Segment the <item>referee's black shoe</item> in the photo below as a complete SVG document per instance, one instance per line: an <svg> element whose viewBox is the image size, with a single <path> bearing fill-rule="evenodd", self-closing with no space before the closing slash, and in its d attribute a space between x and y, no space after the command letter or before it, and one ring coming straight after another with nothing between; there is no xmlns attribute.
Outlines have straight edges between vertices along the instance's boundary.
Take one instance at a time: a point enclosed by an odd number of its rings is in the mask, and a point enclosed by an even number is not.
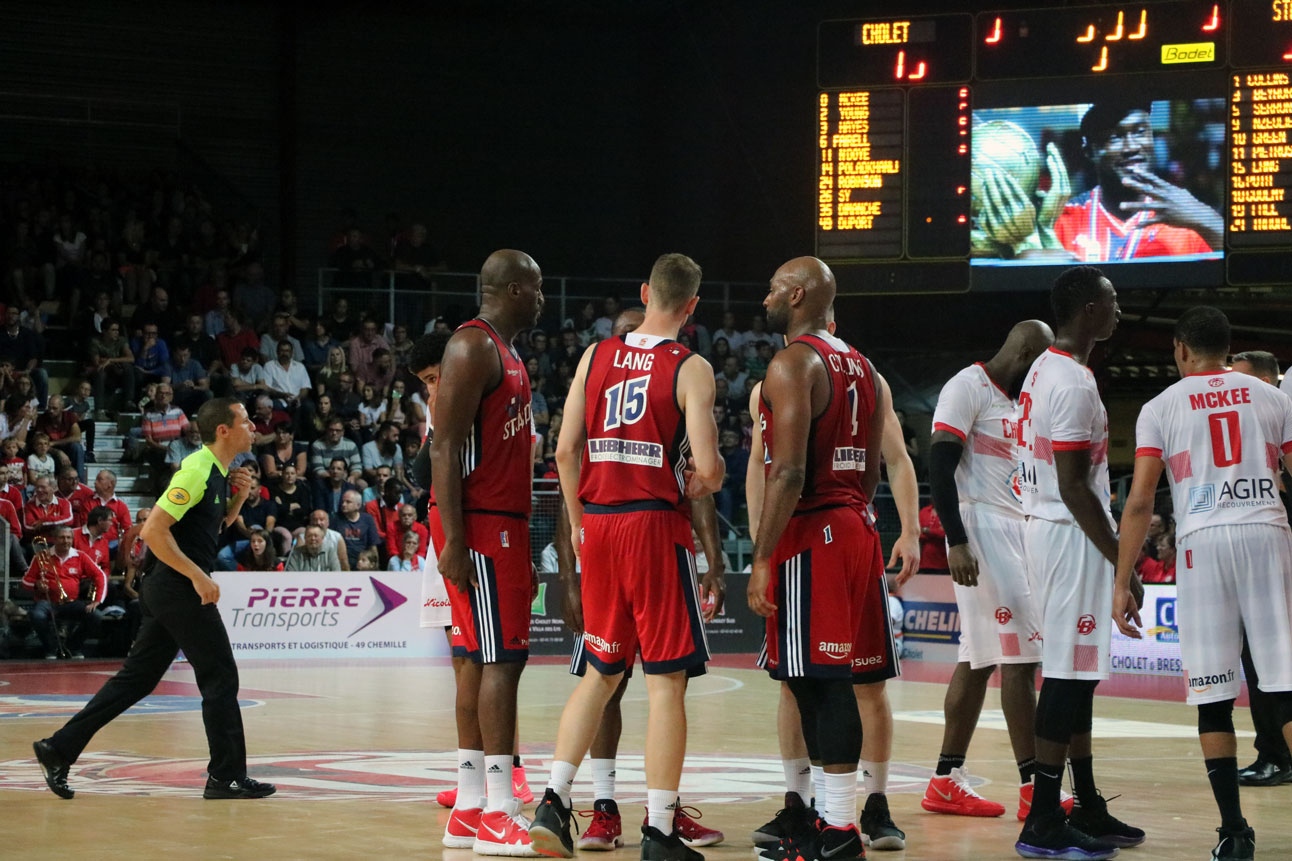
<svg viewBox="0 0 1292 861"><path fill-rule="evenodd" d="M233 780L221 781L209 776L203 792L203 799L255 799L267 797L275 793L277 789L274 785L257 781L248 777L244 776Z"/></svg>
<svg viewBox="0 0 1292 861"><path fill-rule="evenodd" d="M37 760L42 770L45 781L49 789L62 799L70 799L74 797L74 791L67 785L67 778L70 770L70 766L52 745L47 738L33 743L33 749Z"/></svg>
<svg viewBox="0 0 1292 861"><path fill-rule="evenodd" d="M1275 786L1292 782L1292 762L1279 762L1259 755L1256 761L1238 772L1239 785L1260 787Z"/></svg>
<svg viewBox="0 0 1292 861"><path fill-rule="evenodd" d="M574 847L571 832L571 808L562 803L559 795L548 787L537 807L534 818L529 829L530 840L534 850L543 855L551 857L570 858L574 856Z"/></svg>

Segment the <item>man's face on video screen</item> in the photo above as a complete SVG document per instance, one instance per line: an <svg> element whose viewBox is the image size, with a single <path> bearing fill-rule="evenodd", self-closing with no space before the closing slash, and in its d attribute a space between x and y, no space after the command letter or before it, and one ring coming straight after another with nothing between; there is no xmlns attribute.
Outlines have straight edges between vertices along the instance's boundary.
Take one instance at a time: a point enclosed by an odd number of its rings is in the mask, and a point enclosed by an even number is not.
<svg viewBox="0 0 1292 861"><path fill-rule="evenodd" d="M1127 114L1119 123L1098 133L1091 142L1091 158L1095 165L1101 183L1120 182L1125 177L1149 173L1153 146L1153 135L1149 114L1143 110L1137 109Z"/></svg>

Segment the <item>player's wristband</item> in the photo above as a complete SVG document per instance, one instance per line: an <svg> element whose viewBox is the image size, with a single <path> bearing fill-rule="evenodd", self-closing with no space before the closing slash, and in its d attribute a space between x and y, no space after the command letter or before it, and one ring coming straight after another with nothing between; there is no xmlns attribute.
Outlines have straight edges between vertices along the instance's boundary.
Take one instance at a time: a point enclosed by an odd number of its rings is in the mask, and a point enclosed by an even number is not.
<svg viewBox="0 0 1292 861"><path fill-rule="evenodd" d="M941 441L930 446L930 488L933 506L943 526L948 547L952 547L967 543L967 534L959 513L958 504L958 493L954 476L964 448L959 442Z"/></svg>

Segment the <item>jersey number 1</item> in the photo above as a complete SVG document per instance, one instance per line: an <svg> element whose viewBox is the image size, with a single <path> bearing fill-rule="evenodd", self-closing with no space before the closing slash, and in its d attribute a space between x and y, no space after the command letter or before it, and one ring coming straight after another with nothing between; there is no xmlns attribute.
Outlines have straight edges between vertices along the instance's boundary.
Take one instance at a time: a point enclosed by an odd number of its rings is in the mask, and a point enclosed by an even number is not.
<svg viewBox="0 0 1292 861"><path fill-rule="evenodd" d="M605 393L606 402L604 430L608 431L623 425L633 424L641 420L644 416L647 404L647 387L650 376L643 376L618 383L608 388Z"/></svg>
<svg viewBox="0 0 1292 861"><path fill-rule="evenodd" d="M1208 419L1212 447L1213 461L1216 467L1226 467L1240 463L1242 459L1242 447L1238 413L1234 411L1209 414Z"/></svg>

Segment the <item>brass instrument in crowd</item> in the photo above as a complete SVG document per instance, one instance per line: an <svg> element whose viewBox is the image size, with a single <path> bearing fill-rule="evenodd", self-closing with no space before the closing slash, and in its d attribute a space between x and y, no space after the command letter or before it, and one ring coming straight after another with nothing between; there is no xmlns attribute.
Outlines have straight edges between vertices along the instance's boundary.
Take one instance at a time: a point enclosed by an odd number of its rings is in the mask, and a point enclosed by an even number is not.
<svg viewBox="0 0 1292 861"><path fill-rule="evenodd" d="M33 541L33 548L36 552L36 560L39 575L38 586L52 605L56 606L66 603L69 599L57 570L50 562L50 546L47 540L39 538ZM51 587L50 578L52 578L57 591Z"/></svg>

